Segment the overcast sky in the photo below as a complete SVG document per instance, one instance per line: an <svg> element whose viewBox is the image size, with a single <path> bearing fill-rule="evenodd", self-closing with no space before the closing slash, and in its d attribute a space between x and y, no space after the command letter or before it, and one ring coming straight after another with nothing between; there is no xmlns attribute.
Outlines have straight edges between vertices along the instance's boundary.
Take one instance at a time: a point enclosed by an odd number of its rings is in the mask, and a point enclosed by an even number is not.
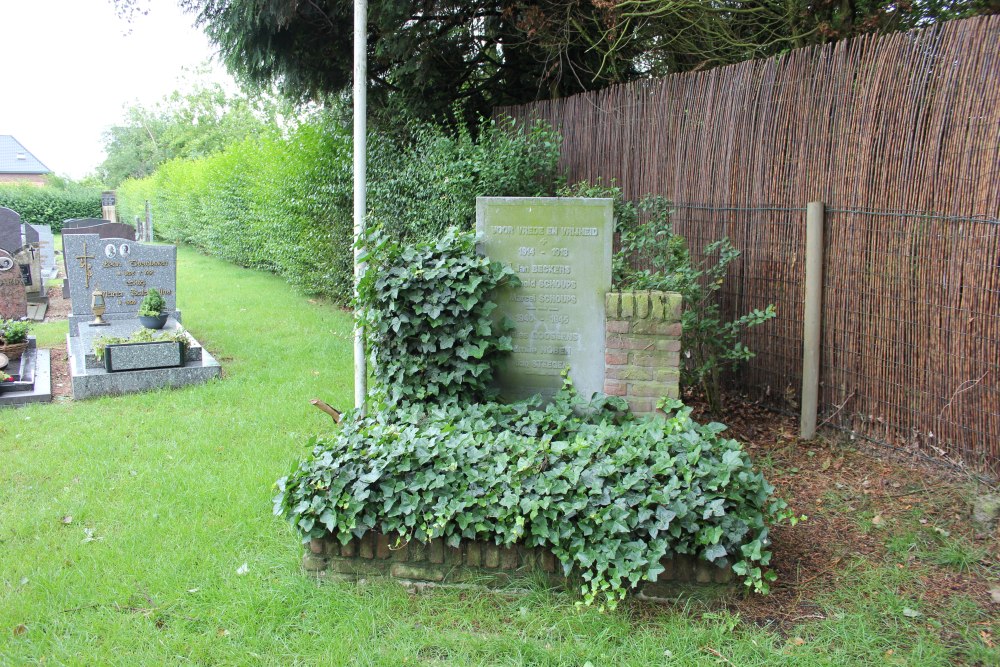
<svg viewBox="0 0 1000 667"><path fill-rule="evenodd" d="M194 67L216 55L205 36L192 26L193 18L182 13L173 0L149 0L149 15L136 17L131 25L116 16L111 0L0 0L0 134L11 134L55 173L79 180L104 160L101 138L102 131L124 118L124 108L138 101L149 106L177 88L185 67ZM221 66L215 64L216 79L228 80Z"/></svg>

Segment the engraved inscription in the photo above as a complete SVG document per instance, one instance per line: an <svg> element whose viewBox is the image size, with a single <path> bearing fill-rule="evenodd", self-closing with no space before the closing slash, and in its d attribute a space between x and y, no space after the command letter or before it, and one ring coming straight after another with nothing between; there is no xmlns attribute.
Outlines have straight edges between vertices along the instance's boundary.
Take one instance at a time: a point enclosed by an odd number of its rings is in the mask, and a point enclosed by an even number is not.
<svg viewBox="0 0 1000 667"><path fill-rule="evenodd" d="M482 198L476 202L481 251L491 258L508 266L517 274L521 284L519 288L506 288L497 294L498 316L512 323L513 352L498 370L498 382L506 398L521 398L537 393L550 396L562 385L561 373L567 368L581 394L586 396L603 389L604 339L604 295L610 288L610 268L612 229L610 200L513 198Z"/></svg>

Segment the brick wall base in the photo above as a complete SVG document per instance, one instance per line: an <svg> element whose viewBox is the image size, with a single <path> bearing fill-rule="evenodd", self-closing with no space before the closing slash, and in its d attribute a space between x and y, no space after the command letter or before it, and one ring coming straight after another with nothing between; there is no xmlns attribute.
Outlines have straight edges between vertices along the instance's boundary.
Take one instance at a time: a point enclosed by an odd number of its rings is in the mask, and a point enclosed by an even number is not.
<svg viewBox="0 0 1000 667"><path fill-rule="evenodd" d="M374 577L388 577L410 587L437 585L475 585L487 588L506 588L520 581L541 581L553 588L577 590L572 577L564 576L561 564L552 553L544 549L519 546L501 547L489 542L465 541L458 547L448 547L442 538L425 543L414 541L397 546L397 538L370 532L363 539L354 538L345 545L331 536L312 540L303 559L304 570L325 576L352 581ZM734 587L736 580L732 571L685 555L661 561L665 569L656 582L643 582L634 593L637 597L654 601L676 599L677 595L695 588L706 591L724 592Z"/></svg>
<svg viewBox="0 0 1000 667"><path fill-rule="evenodd" d="M607 293L606 298L606 319L605 394L624 397L635 414L651 414L656 412L656 402L663 397L679 398L679 379L682 300L680 294L660 291L628 291Z"/></svg>

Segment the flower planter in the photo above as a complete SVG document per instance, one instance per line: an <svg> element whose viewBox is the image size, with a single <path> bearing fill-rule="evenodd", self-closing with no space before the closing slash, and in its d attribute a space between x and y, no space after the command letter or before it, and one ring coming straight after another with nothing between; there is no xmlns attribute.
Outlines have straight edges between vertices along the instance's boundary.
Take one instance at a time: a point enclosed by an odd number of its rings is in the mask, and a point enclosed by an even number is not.
<svg viewBox="0 0 1000 667"><path fill-rule="evenodd" d="M28 346L28 342L26 340L25 342L13 344L6 344L0 345L0 353L6 356L11 361L19 359Z"/></svg>
<svg viewBox="0 0 1000 667"><path fill-rule="evenodd" d="M157 330L162 329L165 325L169 317L169 313L163 313L158 316L144 316L142 315L138 316L139 321L145 328Z"/></svg>

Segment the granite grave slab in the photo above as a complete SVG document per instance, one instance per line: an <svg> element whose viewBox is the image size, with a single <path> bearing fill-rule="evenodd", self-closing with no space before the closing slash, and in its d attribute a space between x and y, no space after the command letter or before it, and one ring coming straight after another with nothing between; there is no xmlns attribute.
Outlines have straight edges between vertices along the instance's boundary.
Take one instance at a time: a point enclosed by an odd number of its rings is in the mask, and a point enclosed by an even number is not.
<svg viewBox="0 0 1000 667"><path fill-rule="evenodd" d="M66 337L74 399L83 399L105 395L116 395L154 390L166 387L176 388L209 380L221 375L221 366L188 332L182 366L139 369L124 369L125 364L149 361L150 353L126 351L123 358L123 366L109 372L103 363L97 361L93 351L95 341L104 336L127 338L139 328L137 320L116 320L103 327L90 327L84 324L79 327L79 335ZM169 318L163 332L177 331L181 329L180 323L173 318ZM146 344L130 344L117 347L124 348L140 347Z"/></svg>
<svg viewBox="0 0 1000 667"><path fill-rule="evenodd" d="M17 361L8 363L4 371L15 378L13 385L9 390L0 393L0 407L14 407L39 402L48 402L52 401L51 380L51 359L50 350L44 349L38 349L35 337L29 337L27 349Z"/></svg>
<svg viewBox="0 0 1000 667"><path fill-rule="evenodd" d="M512 353L498 365L496 379L502 396L515 401L536 394L551 396L562 386L561 372L569 367L572 380L582 396L588 397L604 388L605 360L605 296L611 287L613 227L612 199L576 198L477 198L478 251L513 268L522 286L503 288L494 296L498 304L497 318L507 318L514 323Z"/></svg>

